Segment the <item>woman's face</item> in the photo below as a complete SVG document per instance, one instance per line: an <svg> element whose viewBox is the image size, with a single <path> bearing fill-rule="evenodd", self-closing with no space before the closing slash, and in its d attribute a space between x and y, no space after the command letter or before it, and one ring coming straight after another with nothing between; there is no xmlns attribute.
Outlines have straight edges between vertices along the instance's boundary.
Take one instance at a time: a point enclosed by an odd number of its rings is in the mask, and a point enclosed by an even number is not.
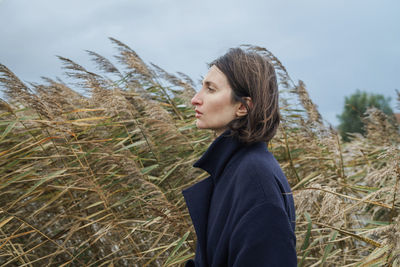
<svg viewBox="0 0 400 267"><path fill-rule="evenodd" d="M232 103L232 90L225 75L215 66L212 66L209 70L203 81L202 89L192 98L191 102L195 107L197 121L196 122L196 126L201 129L210 129L215 130L217 134L219 134L226 130L229 123L237 117L237 113L241 105L241 102Z"/></svg>

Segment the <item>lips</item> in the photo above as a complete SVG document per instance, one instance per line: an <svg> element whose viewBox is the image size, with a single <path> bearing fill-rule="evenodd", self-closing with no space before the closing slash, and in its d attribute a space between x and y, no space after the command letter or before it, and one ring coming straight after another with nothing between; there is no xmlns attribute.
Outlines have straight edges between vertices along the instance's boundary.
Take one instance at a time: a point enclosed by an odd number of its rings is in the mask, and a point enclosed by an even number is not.
<svg viewBox="0 0 400 267"><path fill-rule="evenodd" d="M203 113L197 110L195 110L196 114L196 118L199 118Z"/></svg>

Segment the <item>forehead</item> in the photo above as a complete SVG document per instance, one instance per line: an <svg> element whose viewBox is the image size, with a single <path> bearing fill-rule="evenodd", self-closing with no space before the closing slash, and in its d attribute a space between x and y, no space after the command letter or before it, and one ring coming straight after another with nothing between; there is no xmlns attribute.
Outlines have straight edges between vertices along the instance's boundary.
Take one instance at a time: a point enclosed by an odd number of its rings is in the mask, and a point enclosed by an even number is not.
<svg viewBox="0 0 400 267"><path fill-rule="evenodd" d="M209 69L209 70L205 77L203 81L203 84L207 84L208 83L216 85L216 86L221 88L224 87L230 87L226 75L219 69L214 65Z"/></svg>

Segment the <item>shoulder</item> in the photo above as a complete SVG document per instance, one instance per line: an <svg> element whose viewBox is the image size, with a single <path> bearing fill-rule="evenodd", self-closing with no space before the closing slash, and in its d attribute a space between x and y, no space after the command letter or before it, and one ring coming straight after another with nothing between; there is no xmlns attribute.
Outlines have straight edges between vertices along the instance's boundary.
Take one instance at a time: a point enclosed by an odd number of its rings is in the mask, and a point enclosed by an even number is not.
<svg viewBox="0 0 400 267"><path fill-rule="evenodd" d="M274 156L268 151L265 144L256 144L244 148L239 151L231 161L229 165L229 175L242 193L245 194L251 193L253 195L257 195L260 201L273 201L271 202L279 201L282 197L282 193L289 193L290 189L287 184L287 180Z"/></svg>
<svg viewBox="0 0 400 267"><path fill-rule="evenodd" d="M280 169L279 165L272 154L265 148L265 150L260 147L251 147L243 149L240 154L240 162L237 168L237 171L242 172L263 173L269 175L274 175L278 168Z"/></svg>
<svg viewBox="0 0 400 267"><path fill-rule="evenodd" d="M251 180L255 180L262 185L266 186L279 185L280 182L287 183L287 180L279 164L275 158L272 153L267 150L266 144L260 143L247 147L240 151L237 163L236 172L237 175L249 177ZM285 191L290 190L289 188L281 188Z"/></svg>

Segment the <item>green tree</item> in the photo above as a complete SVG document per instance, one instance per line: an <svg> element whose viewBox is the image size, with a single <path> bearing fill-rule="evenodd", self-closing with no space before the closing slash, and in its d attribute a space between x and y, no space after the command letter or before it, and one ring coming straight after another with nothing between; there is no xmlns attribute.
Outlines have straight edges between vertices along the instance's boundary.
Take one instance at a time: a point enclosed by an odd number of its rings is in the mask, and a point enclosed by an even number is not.
<svg viewBox="0 0 400 267"><path fill-rule="evenodd" d="M348 97L345 97L345 103L343 113L337 116L340 122L339 131L344 141L349 141L348 133L358 133L365 134L364 126L361 118L363 117L367 109L373 107L377 108L381 110L386 114L390 115L394 114L389 104L391 98L389 97L385 98L382 94L371 94L357 90L355 93Z"/></svg>

